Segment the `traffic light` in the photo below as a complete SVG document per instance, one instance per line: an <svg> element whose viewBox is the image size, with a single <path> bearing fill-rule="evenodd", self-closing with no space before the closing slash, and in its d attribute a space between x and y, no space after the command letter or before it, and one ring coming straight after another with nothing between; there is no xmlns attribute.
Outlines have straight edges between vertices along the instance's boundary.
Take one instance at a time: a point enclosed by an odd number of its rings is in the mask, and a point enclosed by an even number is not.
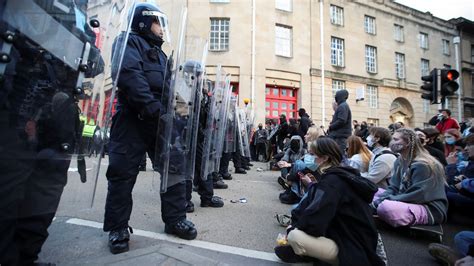
<svg viewBox="0 0 474 266"><path fill-rule="evenodd" d="M423 92L421 96L421 98L428 100L430 100L431 105L432 104L437 104L438 102L438 96L437 75L437 70L435 67L430 73L430 74L421 78L424 82L424 84L419 88L421 88Z"/></svg>
<svg viewBox="0 0 474 266"><path fill-rule="evenodd" d="M459 76L459 72L455 70L451 69L444 69L442 70L441 71L441 87L440 89L441 97L444 98L447 96L455 95L453 94L459 89L459 85L456 81L456 80Z"/></svg>

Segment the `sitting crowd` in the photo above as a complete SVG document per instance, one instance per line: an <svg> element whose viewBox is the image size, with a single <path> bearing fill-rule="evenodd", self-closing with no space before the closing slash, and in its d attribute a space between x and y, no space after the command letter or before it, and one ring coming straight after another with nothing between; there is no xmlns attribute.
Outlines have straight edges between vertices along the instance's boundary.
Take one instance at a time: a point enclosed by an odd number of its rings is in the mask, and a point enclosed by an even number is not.
<svg viewBox="0 0 474 266"><path fill-rule="evenodd" d="M382 242L374 222L374 218L395 228L422 225L430 226L443 224L457 214L473 219L474 195L474 135L469 127L461 131L460 126L448 128L438 125L451 115L449 110L441 110L435 127L408 129L401 122L388 128L371 126L365 128L363 136L359 136L360 130L346 139L345 150L341 149L340 138L337 142L316 126L311 126L302 140L300 136L288 136L286 149L274 156L275 163L281 170L277 181L284 189L279 198L282 203L291 205L291 218L283 224L287 227L287 244L275 247L275 254L285 262L315 262L346 265L383 265L387 262ZM455 236L458 252L439 244L429 245L429 251L434 257L450 265L456 263L473 263L474 232L464 231Z"/></svg>

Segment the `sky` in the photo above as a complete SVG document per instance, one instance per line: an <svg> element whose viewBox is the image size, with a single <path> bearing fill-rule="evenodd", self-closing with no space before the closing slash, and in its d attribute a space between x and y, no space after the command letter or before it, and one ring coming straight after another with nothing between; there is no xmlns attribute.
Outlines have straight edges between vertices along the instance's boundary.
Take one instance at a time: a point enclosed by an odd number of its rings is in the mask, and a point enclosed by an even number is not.
<svg viewBox="0 0 474 266"><path fill-rule="evenodd" d="M474 1L472 0L413 0L395 0L395 2L408 6L423 12L429 11L431 13L435 16L447 20L454 18L463 17L468 19L474 22Z"/></svg>

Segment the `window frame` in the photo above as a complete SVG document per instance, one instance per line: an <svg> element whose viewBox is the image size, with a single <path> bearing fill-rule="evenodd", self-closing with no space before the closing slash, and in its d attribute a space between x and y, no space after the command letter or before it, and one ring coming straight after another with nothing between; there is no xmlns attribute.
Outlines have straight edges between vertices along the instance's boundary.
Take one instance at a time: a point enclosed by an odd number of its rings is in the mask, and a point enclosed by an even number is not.
<svg viewBox="0 0 474 266"><path fill-rule="evenodd" d="M430 71L430 60L422 58L421 57L420 64L421 76L425 76L429 75Z"/></svg>
<svg viewBox="0 0 474 266"><path fill-rule="evenodd" d="M230 18L226 17L210 17L210 21L209 44L209 51L216 52L222 52L229 51L230 47ZM215 44L212 40L217 40L217 48L213 48ZM214 33L218 36L217 37L213 37L213 33ZM218 30L213 30L213 26L218 28L216 29ZM219 22L215 25L213 25L213 22ZM224 22L228 22L226 26ZM222 27L224 27L224 30L222 30ZM227 28L227 31L225 31L225 28ZM224 36L227 34L227 37ZM227 40L227 42L224 41Z"/></svg>
<svg viewBox="0 0 474 266"><path fill-rule="evenodd" d="M293 1L291 0L275 0L275 9L282 11L288 12L292 12L293 10ZM284 1L289 3L289 5L280 5L278 4L282 4ZM285 9L284 6L288 6L288 9Z"/></svg>
<svg viewBox="0 0 474 266"><path fill-rule="evenodd" d="M399 24L394 24L394 39L398 42L404 43L404 26Z"/></svg>
<svg viewBox="0 0 474 266"><path fill-rule="evenodd" d="M344 80L336 79L332 79L332 87L333 97L335 96L337 91L341 90L346 89L346 82Z"/></svg>
<svg viewBox="0 0 474 266"><path fill-rule="evenodd" d="M368 73L375 74L377 73L377 47L369 45L365 45L365 60L366 70ZM373 49L373 55L371 58L370 51L371 53L370 49ZM373 63L372 69L371 67L371 63ZM370 62L372 58L373 62Z"/></svg>
<svg viewBox="0 0 474 266"><path fill-rule="evenodd" d="M364 29L366 33L372 35L376 35L376 18L368 15L364 15Z"/></svg>
<svg viewBox="0 0 474 266"><path fill-rule="evenodd" d="M396 78L399 79L406 79L406 72L405 74L406 69L405 65L406 63L405 58L405 54L401 53L395 52L395 58L396 74ZM403 60L398 60L401 59Z"/></svg>
<svg viewBox="0 0 474 266"><path fill-rule="evenodd" d="M345 67L345 55L344 57L345 51L345 46L344 39L332 36L331 37L331 44L330 42L331 48L331 55L330 57L331 65L337 67ZM339 42L341 43L336 43ZM336 47L339 46L341 47Z"/></svg>
<svg viewBox="0 0 474 266"><path fill-rule="evenodd" d="M442 39L442 53L445 55L449 56L450 54L450 41L446 39Z"/></svg>
<svg viewBox="0 0 474 266"><path fill-rule="evenodd" d="M366 91L368 102L368 104L369 108L373 109L377 109L378 107L378 86L368 84L366 87Z"/></svg>
<svg viewBox="0 0 474 266"><path fill-rule="evenodd" d="M427 50L429 49L429 37L428 33L420 32L419 33L419 44L420 48Z"/></svg>
<svg viewBox="0 0 474 266"><path fill-rule="evenodd" d="M330 20L331 24L340 26L344 26L344 8L336 5L331 4L330 7Z"/></svg>
<svg viewBox="0 0 474 266"><path fill-rule="evenodd" d="M292 47L293 32L293 28L290 26L276 23L275 26L275 55L283 57L290 58L293 56ZM288 55L281 53L281 54L277 52L279 51L277 47L278 45L278 40L287 40L283 38L277 36L277 29L280 28L281 28L289 30L289 39L287 39L289 46L289 55Z"/></svg>

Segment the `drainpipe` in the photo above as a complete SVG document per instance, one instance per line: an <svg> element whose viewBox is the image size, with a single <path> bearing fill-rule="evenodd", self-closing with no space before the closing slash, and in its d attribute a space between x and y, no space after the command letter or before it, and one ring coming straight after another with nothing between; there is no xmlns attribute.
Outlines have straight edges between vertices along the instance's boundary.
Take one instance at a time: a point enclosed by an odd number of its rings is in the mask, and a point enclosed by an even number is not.
<svg viewBox="0 0 474 266"><path fill-rule="evenodd" d="M325 76L324 45L324 20L323 18L324 0L319 0L320 6L320 46L321 68L321 98L322 116L322 120L321 125L325 127L326 108L325 105Z"/></svg>
<svg viewBox="0 0 474 266"><path fill-rule="evenodd" d="M255 35L256 25L256 0L252 0L252 29L251 58L251 104L252 108L254 107L255 97L255 39L256 33Z"/></svg>

